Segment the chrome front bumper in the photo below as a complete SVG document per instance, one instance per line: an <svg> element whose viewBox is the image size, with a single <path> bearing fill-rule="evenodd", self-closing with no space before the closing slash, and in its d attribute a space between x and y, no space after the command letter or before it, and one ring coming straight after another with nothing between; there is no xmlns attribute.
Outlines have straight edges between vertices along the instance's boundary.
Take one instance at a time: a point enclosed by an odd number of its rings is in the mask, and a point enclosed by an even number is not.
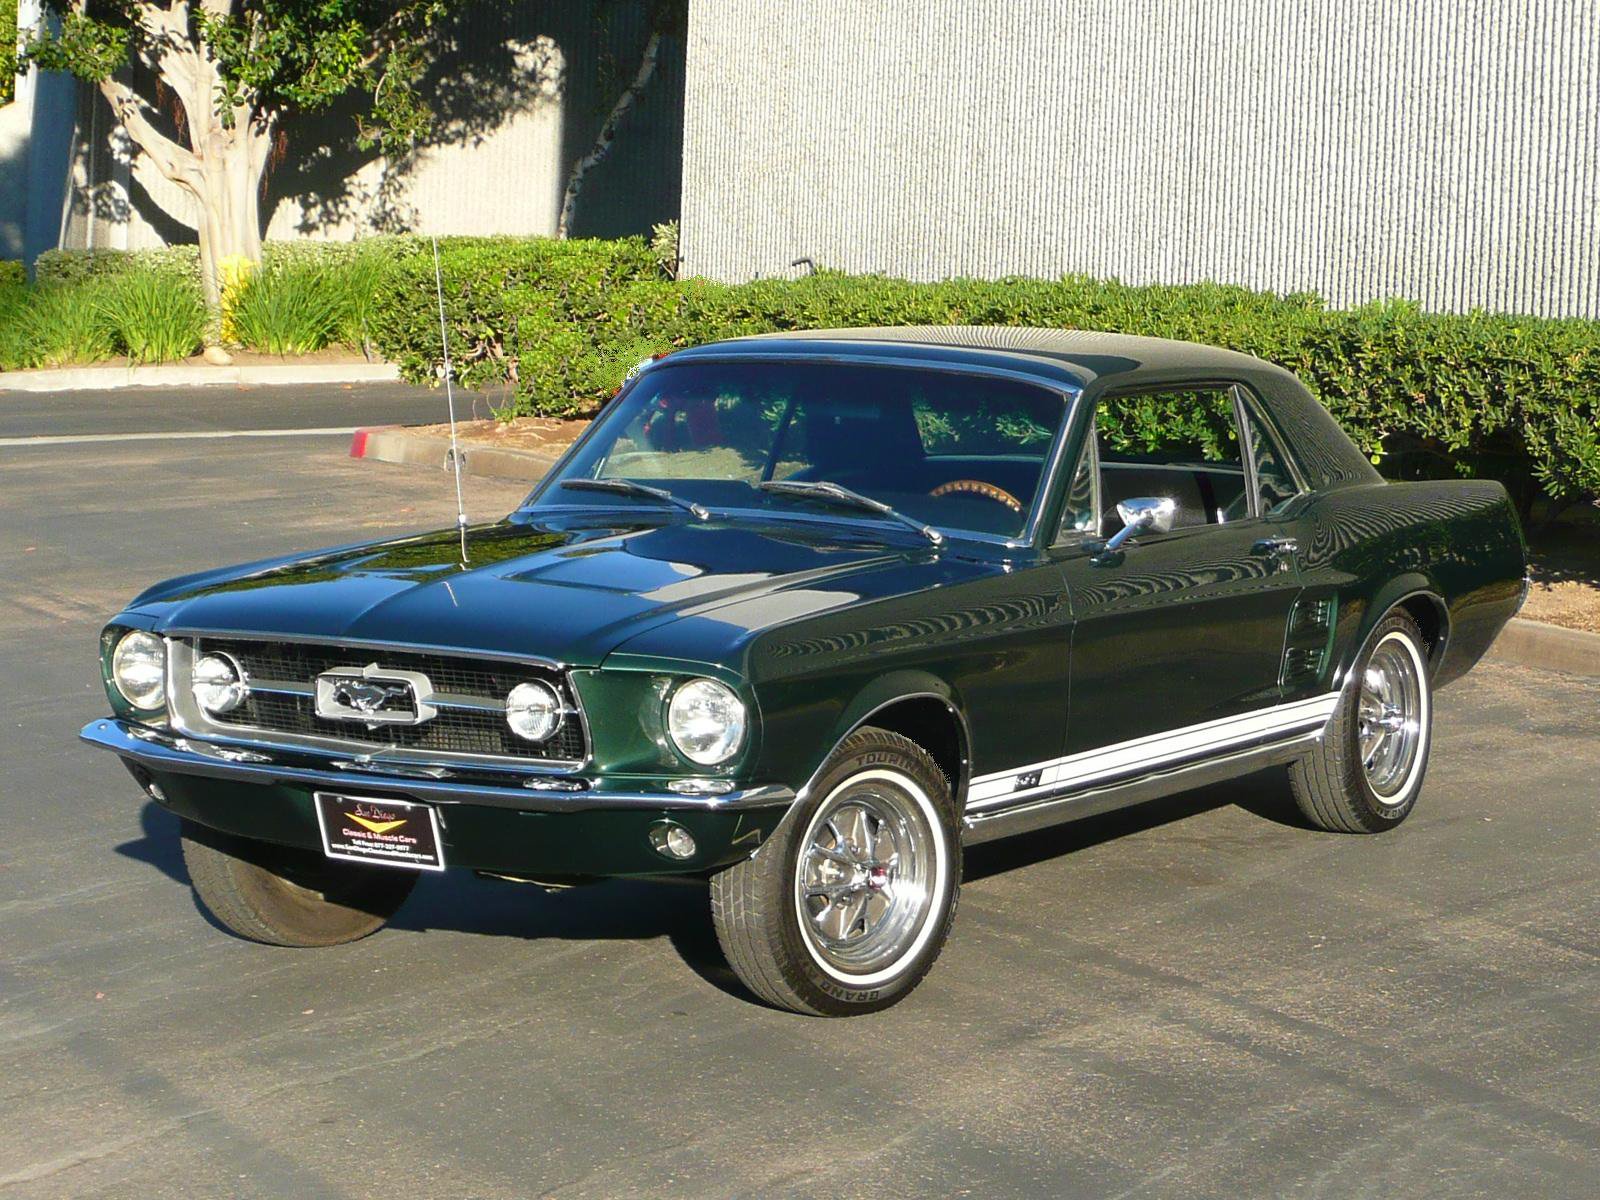
<svg viewBox="0 0 1600 1200"><path fill-rule="evenodd" d="M109 717L90 721L80 732L81 740L153 771L260 784L283 784L339 790L368 787L435 804L464 804L531 812L575 812L605 810L673 810L689 812L729 812L786 807L796 798L792 789L781 785L758 785L715 794L687 794L670 791L655 780L641 782L602 780L570 775L507 777L507 783L487 782L482 778L455 778L445 769L437 776L419 773L413 764L376 758L344 762L344 770L333 766L331 760L265 748L260 750L213 743Z"/></svg>

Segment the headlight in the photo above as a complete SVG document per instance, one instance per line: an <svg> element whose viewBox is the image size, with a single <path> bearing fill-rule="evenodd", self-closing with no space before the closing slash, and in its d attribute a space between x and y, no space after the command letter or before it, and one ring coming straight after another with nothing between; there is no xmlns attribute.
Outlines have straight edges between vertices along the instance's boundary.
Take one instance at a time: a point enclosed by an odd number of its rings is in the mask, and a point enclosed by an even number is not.
<svg viewBox="0 0 1600 1200"><path fill-rule="evenodd" d="M689 681L678 688L671 698L667 716L668 733L679 752L694 763L709 766L724 762L735 754L743 742L746 726L745 706L730 688L714 680L701 678Z"/></svg>
<svg viewBox="0 0 1600 1200"><path fill-rule="evenodd" d="M539 682L527 682L516 685L506 698L506 720L513 733L519 737L532 742L543 742L555 733L563 718L563 707L561 699L549 685Z"/></svg>
<svg viewBox="0 0 1600 1200"><path fill-rule="evenodd" d="M166 656L164 639L143 631L131 631L117 643L112 655L112 679L118 691L135 709L152 710L162 707L165 696L166 672Z"/></svg>
<svg viewBox="0 0 1600 1200"><path fill-rule="evenodd" d="M226 713L239 707L249 697L249 689L242 670L232 659L225 655L207 654L195 663L192 673L192 690L196 703L204 710L211 713Z"/></svg>

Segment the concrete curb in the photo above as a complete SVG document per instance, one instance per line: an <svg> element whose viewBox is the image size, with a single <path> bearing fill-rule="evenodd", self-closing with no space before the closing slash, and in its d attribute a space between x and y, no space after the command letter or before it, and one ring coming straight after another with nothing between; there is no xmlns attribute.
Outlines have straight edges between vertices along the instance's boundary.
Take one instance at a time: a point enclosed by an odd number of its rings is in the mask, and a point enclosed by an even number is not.
<svg viewBox="0 0 1600 1200"><path fill-rule="evenodd" d="M353 434L350 457L446 469L451 467L449 438L417 434L399 426L357 429ZM554 457L532 452L479 445L469 442L460 443L462 473L531 482L540 480L555 462Z"/></svg>
<svg viewBox="0 0 1600 1200"><path fill-rule="evenodd" d="M212 366L182 364L123 367L90 367L49 370L0 372L0 391L44 392L115 389L132 387L243 386L263 386L389 382L399 381L399 368L392 363L350 363Z"/></svg>
<svg viewBox="0 0 1600 1200"><path fill-rule="evenodd" d="M1570 629L1521 618L1512 618L1489 650L1489 657L1502 662L1581 675L1600 677L1600 634Z"/></svg>

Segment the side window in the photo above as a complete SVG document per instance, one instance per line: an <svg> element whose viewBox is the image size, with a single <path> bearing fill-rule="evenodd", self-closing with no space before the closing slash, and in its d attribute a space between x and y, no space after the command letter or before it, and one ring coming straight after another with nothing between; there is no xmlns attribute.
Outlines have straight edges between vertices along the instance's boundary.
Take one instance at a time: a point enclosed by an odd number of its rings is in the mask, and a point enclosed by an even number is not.
<svg viewBox="0 0 1600 1200"><path fill-rule="evenodd" d="M1263 515L1271 515L1298 494L1299 488L1279 444L1247 400L1242 407L1244 414L1244 429L1260 499L1260 509Z"/></svg>
<svg viewBox="0 0 1600 1200"><path fill-rule="evenodd" d="M1191 388L1103 397L1096 415L1101 483L1099 532L1108 537L1123 527L1116 510L1119 502L1138 497L1168 497L1177 503L1173 528L1227 523L1250 515L1250 503L1230 388Z"/></svg>

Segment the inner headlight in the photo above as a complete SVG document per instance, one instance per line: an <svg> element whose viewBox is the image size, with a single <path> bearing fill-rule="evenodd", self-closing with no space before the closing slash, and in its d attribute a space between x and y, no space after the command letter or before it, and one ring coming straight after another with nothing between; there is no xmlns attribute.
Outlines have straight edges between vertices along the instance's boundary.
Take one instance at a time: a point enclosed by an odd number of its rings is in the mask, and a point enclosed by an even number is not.
<svg viewBox="0 0 1600 1200"><path fill-rule="evenodd" d="M130 631L118 642L112 654L111 670L113 682L123 697L137 710L154 710L163 706L165 695L166 673L166 656L164 639L145 631Z"/></svg>
<svg viewBox="0 0 1600 1200"><path fill-rule="evenodd" d="M239 707L249 697L249 688L241 668L227 655L207 654L194 663L192 674L192 690L196 703L204 710L211 713L226 713Z"/></svg>
<svg viewBox="0 0 1600 1200"><path fill-rule="evenodd" d="M675 691L668 707L667 720L668 733L679 752L694 763L709 766L723 763L734 755L742 744L746 729L746 710L738 696L727 686L714 680L701 678L689 681Z"/></svg>
<svg viewBox="0 0 1600 1200"><path fill-rule="evenodd" d="M563 712L562 701L553 688L543 682L527 682L516 685L506 698L506 721L515 735L528 741L543 742L553 735L561 723Z"/></svg>

